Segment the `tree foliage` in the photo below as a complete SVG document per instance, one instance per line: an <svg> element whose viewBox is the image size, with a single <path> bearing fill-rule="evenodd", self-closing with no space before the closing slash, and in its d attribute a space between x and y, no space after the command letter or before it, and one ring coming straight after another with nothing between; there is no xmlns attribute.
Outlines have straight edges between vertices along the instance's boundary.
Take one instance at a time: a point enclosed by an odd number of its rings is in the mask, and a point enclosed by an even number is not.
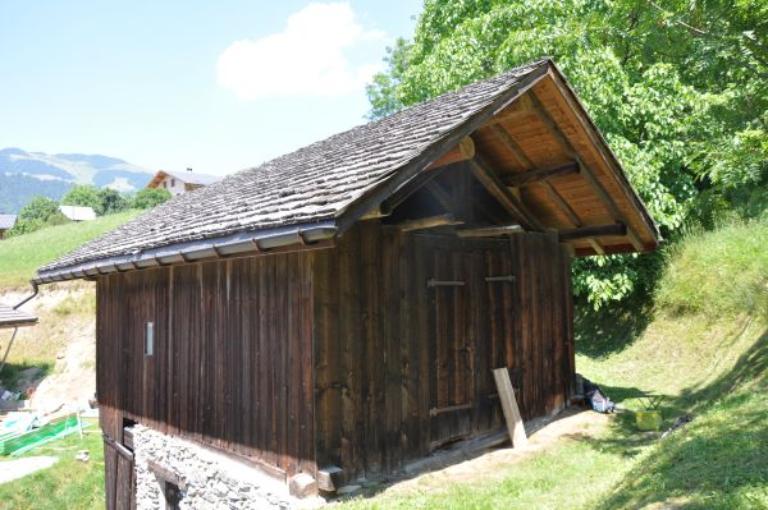
<svg viewBox="0 0 768 510"><path fill-rule="evenodd" d="M62 197L61 204L74 206L89 207L93 209L97 215L101 215L102 213L101 201L99 188L91 185L76 185Z"/></svg>
<svg viewBox="0 0 768 510"><path fill-rule="evenodd" d="M732 210L740 193L768 183L768 42L768 0L700 1L670 0L662 3L646 0L532 0L520 1L478 0L426 0L412 40L399 40L386 57L387 71L376 76L367 90L374 118L547 55L553 57L569 80L619 159L667 239L673 240L681 227L700 213L711 216L712 210L700 205L704 197L724 210ZM632 256L579 259L575 265L574 290L598 306L650 288L660 265L658 255ZM767 203L758 196L752 204Z"/></svg>
<svg viewBox="0 0 768 510"><path fill-rule="evenodd" d="M171 198L171 194L166 189L154 188L146 188L137 192L134 196L131 202L133 208L138 209L149 209L165 202Z"/></svg>
<svg viewBox="0 0 768 510"><path fill-rule="evenodd" d="M17 221L13 228L8 233L9 236L19 235L31 232L39 229L45 226L61 224L68 221L61 213L58 208L58 203L52 199L42 196L37 196L21 209L18 216Z"/></svg>
<svg viewBox="0 0 768 510"><path fill-rule="evenodd" d="M124 211L130 207L130 200L117 191L110 188L100 188L90 185L76 185L63 197L61 203L64 205L69 205L87 207L91 207L98 216Z"/></svg>

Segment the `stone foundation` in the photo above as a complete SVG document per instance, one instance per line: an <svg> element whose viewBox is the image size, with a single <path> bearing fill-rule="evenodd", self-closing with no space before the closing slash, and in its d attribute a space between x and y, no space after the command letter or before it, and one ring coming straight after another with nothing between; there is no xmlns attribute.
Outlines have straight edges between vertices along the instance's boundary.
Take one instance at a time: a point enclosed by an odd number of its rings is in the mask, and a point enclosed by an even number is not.
<svg viewBox="0 0 768 510"><path fill-rule="evenodd" d="M169 482L179 488L181 494L180 507L187 509L298 509L316 508L324 503L318 497L299 500L290 495L286 484L269 476L257 468L186 440L166 435L137 424L133 428L136 480L136 501L138 509L154 509L161 510L166 508L166 483Z"/></svg>

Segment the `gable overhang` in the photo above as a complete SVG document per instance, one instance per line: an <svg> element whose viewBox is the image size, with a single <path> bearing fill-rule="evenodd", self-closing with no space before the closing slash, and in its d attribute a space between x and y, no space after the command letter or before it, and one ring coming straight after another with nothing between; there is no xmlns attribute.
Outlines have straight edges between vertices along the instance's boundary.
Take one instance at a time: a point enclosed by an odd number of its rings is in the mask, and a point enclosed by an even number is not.
<svg viewBox="0 0 768 510"><path fill-rule="evenodd" d="M539 81L546 76L552 63L548 61L548 65L543 65L531 72L516 84L500 94L492 102L469 117L461 124L448 132L441 138L427 147L405 165L392 172L389 176L385 176L378 184L364 192L337 215L337 219L340 231L345 231L371 211L378 207L384 200L425 171L436 161L444 156L477 129L511 104L530 89Z"/></svg>
<svg viewBox="0 0 768 510"><path fill-rule="evenodd" d="M576 256L653 251L658 246L660 235L657 227L640 198L632 187L621 165L575 93L553 62L542 67L452 130L405 165L360 196L338 215L339 231L343 232L356 222L367 217L385 216L391 213L390 201L394 195L398 204L439 175L434 165L467 139L473 143L471 154L465 159L468 169L480 180L486 179L486 189L502 201L507 201L506 207L521 228L508 231L556 231ZM525 103L551 139L553 161L548 165L538 166L524 154L530 147L519 147L502 125L517 112L519 122L527 122L518 114L526 113L518 103ZM578 181L576 185L585 189L590 209L603 211L599 222L589 213L584 215L560 195L554 185L557 177L566 175ZM506 157L524 168L495 168L480 146L475 154L475 142L481 130L499 132L501 152L514 151ZM520 192L523 186L537 183L545 184L555 203L545 206L558 210L557 214L568 219L556 223L536 214L545 204L524 201ZM557 105L543 104L538 97L544 90L557 95ZM433 223L436 228L452 227L462 223L455 218L443 215L447 220Z"/></svg>

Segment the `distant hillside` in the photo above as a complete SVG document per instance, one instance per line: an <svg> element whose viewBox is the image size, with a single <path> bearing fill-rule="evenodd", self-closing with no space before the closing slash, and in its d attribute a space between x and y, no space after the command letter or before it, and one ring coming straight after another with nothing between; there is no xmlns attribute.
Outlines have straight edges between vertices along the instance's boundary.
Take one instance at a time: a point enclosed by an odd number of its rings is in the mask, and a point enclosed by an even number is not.
<svg viewBox="0 0 768 510"><path fill-rule="evenodd" d="M44 228L34 232L0 241L0 290L4 289L25 287L27 283L34 275L37 268L71 251L97 236L114 229L137 216L142 211L134 210L104 216L92 221L77 223L69 223L62 225Z"/></svg>
<svg viewBox="0 0 768 510"><path fill-rule="evenodd" d="M119 159L101 155L71 154L48 154L40 152L29 152L16 148L0 149L0 213L15 213L34 196L42 195L59 200L73 184L91 184L101 187L107 187L123 192L136 190L145 186L151 177L150 171Z"/></svg>

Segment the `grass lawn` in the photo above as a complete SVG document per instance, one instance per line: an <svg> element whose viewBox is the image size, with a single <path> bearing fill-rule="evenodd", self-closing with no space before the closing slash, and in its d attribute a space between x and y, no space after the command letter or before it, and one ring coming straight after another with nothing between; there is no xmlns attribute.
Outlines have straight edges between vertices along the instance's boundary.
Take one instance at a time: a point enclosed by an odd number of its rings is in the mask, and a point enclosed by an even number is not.
<svg viewBox="0 0 768 510"><path fill-rule="evenodd" d="M685 411L694 415L694 421L662 441L657 434L638 433L630 413L616 415L607 431L562 439L548 450L504 468L500 481L486 481L480 472L475 480L441 488L427 487L418 491L384 493L370 499L358 498L340 505L344 510L401 509L580 509L691 508L700 509L768 508L768 379L768 335L764 322L747 320L700 325L700 316L654 321L636 342L621 352L595 359L580 353L577 359L578 370L597 382L626 409L643 409L650 394L663 396L662 407L666 428ZM610 332L610 320L605 321L606 332ZM723 356L723 346L730 347Z"/></svg>
<svg viewBox="0 0 768 510"><path fill-rule="evenodd" d="M102 440L98 425L94 420L82 439L75 433L27 452L21 457L43 455L59 457L58 462L51 467L14 481L0 485L0 509L26 510L99 509L104 508L104 466ZM89 450L91 459L86 463L75 460L75 455L81 450ZM14 457L0 460L0 463Z"/></svg>
<svg viewBox="0 0 768 510"><path fill-rule="evenodd" d="M27 234L0 241L0 288L13 288L25 286L33 276L37 268L71 251L87 241L101 234L117 227L138 215L141 211L127 211L122 213L104 216L92 221L49 227Z"/></svg>

